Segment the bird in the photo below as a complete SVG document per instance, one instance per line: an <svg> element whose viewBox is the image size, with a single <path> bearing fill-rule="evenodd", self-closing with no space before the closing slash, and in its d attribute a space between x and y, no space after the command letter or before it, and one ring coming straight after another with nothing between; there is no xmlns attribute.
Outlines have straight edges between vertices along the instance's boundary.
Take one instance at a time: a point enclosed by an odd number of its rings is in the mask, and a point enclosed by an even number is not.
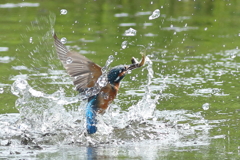
<svg viewBox="0 0 240 160"><path fill-rule="evenodd" d="M132 70L140 67L144 65L145 61L145 54L142 54L142 58L139 63L133 56L131 60L132 64L128 65L119 65L114 67L109 70L106 76L105 83L104 85L101 85L97 82L103 78L104 74L101 67L84 56L80 54L75 51L71 51L67 49L65 45L60 41L55 33L53 33L54 43L57 55L67 72L72 78L74 84L77 91L82 95L86 95L87 103L85 115L86 119L86 129L88 134L93 134L97 132L97 117L96 119L97 114L104 114L109 105L114 99L116 97L120 87L120 83L127 73L128 74Z"/></svg>

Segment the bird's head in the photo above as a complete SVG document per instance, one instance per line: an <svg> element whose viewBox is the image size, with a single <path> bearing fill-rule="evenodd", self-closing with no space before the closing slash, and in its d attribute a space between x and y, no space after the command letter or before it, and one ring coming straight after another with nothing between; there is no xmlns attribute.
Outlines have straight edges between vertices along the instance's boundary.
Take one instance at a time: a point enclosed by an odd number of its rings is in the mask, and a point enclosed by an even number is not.
<svg viewBox="0 0 240 160"><path fill-rule="evenodd" d="M144 65L145 61L145 56L146 58L145 54L141 54L143 55L142 58L141 62L139 62L133 57L131 60L132 64L130 65L121 65L114 67L109 71L108 75L108 79L109 83L114 84L118 83L124 78L126 74L130 72L132 70L140 67Z"/></svg>
<svg viewBox="0 0 240 160"><path fill-rule="evenodd" d="M128 70L128 66L123 65L119 65L119 66L114 67L109 71L108 75L108 79L109 83L113 84L115 83L119 83L125 76Z"/></svg>

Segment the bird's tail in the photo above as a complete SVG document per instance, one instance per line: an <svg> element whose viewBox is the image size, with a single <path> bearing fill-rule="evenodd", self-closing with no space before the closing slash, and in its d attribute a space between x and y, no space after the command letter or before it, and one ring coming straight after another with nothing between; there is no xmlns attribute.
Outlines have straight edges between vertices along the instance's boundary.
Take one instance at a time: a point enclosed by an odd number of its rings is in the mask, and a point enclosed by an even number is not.
<svg viewBox="0 0 240 160"><path fill-rule="evenodd" d="M95 98L91 100L90 100L87 105L86 112L86 116L87 130L88 134L94 134L97 130L97 126L96 128L97 123L96 114L97 109L96 108L94 105L96 99Z"/></svg>

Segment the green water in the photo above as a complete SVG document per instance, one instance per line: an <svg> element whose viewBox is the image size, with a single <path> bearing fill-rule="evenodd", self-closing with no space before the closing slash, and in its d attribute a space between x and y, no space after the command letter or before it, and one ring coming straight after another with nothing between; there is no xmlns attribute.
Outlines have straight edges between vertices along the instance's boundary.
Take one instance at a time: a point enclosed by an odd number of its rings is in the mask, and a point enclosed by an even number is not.
<svg viewBox="0 0 240 160"><path fill-rule="evenodd" d="M65 1L61 0L51 1L13 1L1 0L0 5L0 68L0 100L0 114L18 113L18 109L14 102L19 98L11 93L11 86L16 79L21 78L26 79L31 87L44 93L51 94L62 88L68 97L74 96L78 93L74 91L69 78L64 72L62 66L54 52L52 39L50 34L53 28L60 38L65 36L68 41L66 45L72 49L81 53L99 65L104 66L109 55L113 55L115 59L111 65L130 64L130 60L133 56L140 59L140 51L147 49L148 56L151 60L154 73L151 83L148 87L152 90L152 97L160 95L156 108L159 113L166 114L166 118L162 116L161 123L171 122L180 125L188 125L194 129L193 134L183 134L181 141L177 140L173 143L142 140L124 145L104 145L93 147L77 145L63 146L55 144L50 147L43 143L41 151L34 149L24 152L9 154L14 149L14 145L6 146L4 140L7 138L1 138L0 149L0 158L65 159L118 159L239 159L240 153L240 133L239 129L240 95L239 87L240 51L240 1L228 0L214 1L210 0L182 1L173 0L165 1L140 1L136 0L130 1L90 1L85 0L79 1L71 0ZM146 68L135 70L125 78L115 104L120 106L123 111L140 101L144 94L144 87L147 82L147 72ZM155 9L160 9L160 17L149 21L149 17ZM135 36L124 36L125 30L132 28L138 32ZM60 14L60 9L67 9L67 14ZM123 41L128 41L125 49L121 47ZM77 108L78 104L72 104L69 109ZM28 148L24 144L16 148ZM43 102L36 98L33 103ZM63 74L53 74L58 70ZM165 138L171 140L167 134Z"/></svg>

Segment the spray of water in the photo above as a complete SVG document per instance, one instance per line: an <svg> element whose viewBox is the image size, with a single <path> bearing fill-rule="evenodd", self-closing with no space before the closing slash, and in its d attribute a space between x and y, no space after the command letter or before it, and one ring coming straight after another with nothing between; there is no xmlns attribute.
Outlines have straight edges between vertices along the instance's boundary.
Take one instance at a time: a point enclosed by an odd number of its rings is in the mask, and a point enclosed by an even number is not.
<svg viewBox="0 0 240 160"><path fill-rule="evenodd" d="M80 94L81 99L86 99L95 95L99 93L102 87L106 86L108 82L107 74L108 74L109 69L109 65L113 62L114 58L111 54L108 58L104 67L102 67L102 74L98 79L94 86L94 87L89 88L82 92Z"/></svg>
<svg viewBox="0 0 240 160"><path fill-rule="evenodd" d="M138 133L140 128L136 128L140 123L144 123L146 119L152 118L159 96L153 96L148 86L151 84L151 79L153 76L152 63L149 58L147 61L148 79L145 88L145 94L137 104L132 106L126 111L121 111L121 106L113 105L113 109L111 109L103 116L98 116L99 122L98 126L99 130L95 135L91 136L86 135L85 128L85 123L84 110L86 105L85 101L79 101L79 96L71 97L66 97L64 89L61 88L52 94L48 94L38 91L31 87L25 79L18 79L11 85L11 92L18 97L15 103L16 108L18 109L20 114L16 124L11 126L17 131L21 141L27 141L24 143L32 143L36 144L47 143L69 143L92 144L100 144L98 143L126 140L124 137L135 136L134 134L139 134L140 139L144 133ZM103 73L107 73L108 67L113 60L111 56L106 63ZM130 125L135 125L132 131L128 129ZM14 133L10 134L14 137ZM126 130L130 131L125 133Z"/></svg>

